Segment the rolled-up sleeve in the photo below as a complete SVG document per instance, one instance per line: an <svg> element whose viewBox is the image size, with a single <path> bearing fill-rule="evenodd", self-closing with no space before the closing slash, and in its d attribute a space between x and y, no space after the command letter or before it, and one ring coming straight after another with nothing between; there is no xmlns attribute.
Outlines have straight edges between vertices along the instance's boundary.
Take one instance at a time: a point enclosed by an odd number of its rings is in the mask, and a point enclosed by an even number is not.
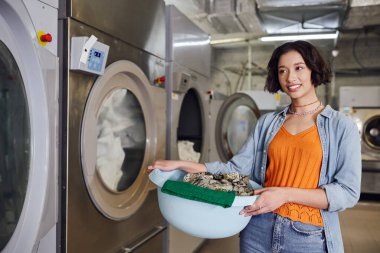
<svg viewBox="0 0 380 253"><path fill-rule="evenodd" d="M237 172L241 175L246 175L251 176L254 168L254 163L256 158L258 146L258 142L262 134L263 128L263 123L267 115L262 115L264 116L260 117L254 129L250 134L245 142L241 148L230 160L225 163L217 161L215 162L205 163L207 171L213 174L229 173L233 172Z"/></svg>
<svg viewBox="0 0 380 253"><path fill-rule="evenodd" d="M361 162L361 146L359 133L356 125L349 120L347 120L345 129L337 142L337 145L333 148L337 148L337 152L335 173L333 174L329 184L322 185L321 188L325 189L329 205L328 210L332 212L337 211L342 211L355 205L358 201L360 196L361 174L362 169ZM334 159L334 156L330 156L329 159ZM341 131L335 129L336 133ZM328 170L332 170L334 168L328 168Z"/></svg>
<svg viewBox="0 0 380 253"><path fill-rule="evenodd" d="M207 171L213 174L229 173L233 172L237 172L242 175L250 175L252 170L253 163L254 143L254 132L253 130L237 154L232 157L229 161L225 163L218 161L209 163L205 163Z"/></svg>

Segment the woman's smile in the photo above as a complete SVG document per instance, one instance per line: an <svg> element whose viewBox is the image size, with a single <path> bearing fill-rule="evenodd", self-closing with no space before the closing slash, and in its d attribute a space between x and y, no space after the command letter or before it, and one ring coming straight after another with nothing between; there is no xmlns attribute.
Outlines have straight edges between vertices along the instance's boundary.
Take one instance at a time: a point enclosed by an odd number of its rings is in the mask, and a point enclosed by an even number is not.
<svg viewBox="0 0 380 253"><path fill-rule="evenodd" d="M286 87L287 88L289 92L294 92L298 91L301 87L303 85L299 84L287 84Z"/></svg>

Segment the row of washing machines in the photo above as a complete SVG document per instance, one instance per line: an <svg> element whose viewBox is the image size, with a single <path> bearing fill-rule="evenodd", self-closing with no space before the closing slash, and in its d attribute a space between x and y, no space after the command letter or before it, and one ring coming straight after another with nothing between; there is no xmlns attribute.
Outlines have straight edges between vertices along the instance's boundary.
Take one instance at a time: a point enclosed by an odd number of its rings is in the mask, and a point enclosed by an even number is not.
<svg viewBox="0 0 380 253"><path fill-rule="evenodd" d="M99 252L103 253L114 252L194 252L204 239L189 236L166 224L159 211L155 189L148 179L145 168L156 159L180 159L201 162L219 160L226 161L239 149L262 112L273 110L281 99L256 91L241 92L228 97L210 91L210 53L209 36L201 31L173 6L167 6L161 1L139 1L127 0L111 1L72 0L68 1L48 0L0 0L0 244L0 252ZM380 120L379 88L361 88L357 90L341 91L341 110L353 117L362 133L363 166L367 172L363 177L365 190L379 192L379 152ZM365 92L364 101L357 102L357 94Z"/></svg>
<svg viewBox="0 0 380 253"><path fill-rule="evenodd" d="M146 172L146 167L156 159L181 159L202 162L213 160L227 160L242 144L260 115L252 93L240 93L227 98L210 92L210 53L209 36L200 30L173 6L165 6L164 1L107 1L75 0L66 1L50 0L0 0L0 143L0 252L102 252L192 252L204 240L186 235L166 224L159 211L155 188L149 181Z"/></svg>
<svg viewBox="0 0 380 253"><path fill-rule="evenodd" d="M362 178L361 191L362 193L377 196L380 194L380 86L369 86L363 85L361 86L341 86L339 96L340 96L339 105L340 111L352 118L358 127L361 138L362 166Z"/></svg>

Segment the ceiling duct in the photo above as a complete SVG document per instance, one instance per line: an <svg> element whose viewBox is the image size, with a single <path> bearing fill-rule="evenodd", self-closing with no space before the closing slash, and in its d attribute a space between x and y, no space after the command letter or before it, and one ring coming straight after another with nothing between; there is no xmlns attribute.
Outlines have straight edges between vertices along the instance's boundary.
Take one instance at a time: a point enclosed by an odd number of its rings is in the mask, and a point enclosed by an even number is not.
<svg viewBox="0 0 380 253"><path fill-rule="evenodd" d="M238 18L244 27L247 32L254 33L257 35L265 34L259 20L256 14L256 8L254 0L237 0L236 3L236 14Z"/></svg>
<svg viewBox="0 0 380 253"><path fill-rule="evenodd" d="M215 29L221 33L235 33L248 32L252 33L263 34L263 30L261 27L260 22L256 14L256 8L254 0L208 0L208 5L204 3L205 0L197 0L203 2L204 9L208 9L208 18L210 22L215 28Z"/></svg>
<svg viewBox="0 0 380 253"><path fill-rule="evenodd" d="M344 19L343 28L346 29L360 29L368 27L380 26L380 0L352 0L345 21Z"/></svg>
<svg viewBox="0 0 380 253"><path fill-rule="evenodd" d="M208 18L210 22L215 28L218 32L223 33L232 33L247 32L243 25L238 18L236 14L236 0L210 0L209 3L210 8L210 12Z"/></svg>
<svg viewBox="0 0 380 253"><path fill-rule="evenodd" d="M335 31L341 27L346 10L347 10L348 0L305 0L301 1L287 0L256 0L257 8L257 13L265 30L269 34L294 33L313 33Z"/></svg>

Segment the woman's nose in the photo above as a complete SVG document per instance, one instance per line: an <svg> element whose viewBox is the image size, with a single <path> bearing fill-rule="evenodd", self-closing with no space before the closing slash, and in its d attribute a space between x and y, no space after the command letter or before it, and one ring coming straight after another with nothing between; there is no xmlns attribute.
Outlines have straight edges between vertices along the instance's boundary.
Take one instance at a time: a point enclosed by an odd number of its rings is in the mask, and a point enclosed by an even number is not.
<svg viewBox="0 0 380 253"><path fill-rule="evenodd" d="M287 79L288 83L291 83L295 81L296 79L297 81L297 79L296 75L294 71L289 71L288 74Z"/></svg>

